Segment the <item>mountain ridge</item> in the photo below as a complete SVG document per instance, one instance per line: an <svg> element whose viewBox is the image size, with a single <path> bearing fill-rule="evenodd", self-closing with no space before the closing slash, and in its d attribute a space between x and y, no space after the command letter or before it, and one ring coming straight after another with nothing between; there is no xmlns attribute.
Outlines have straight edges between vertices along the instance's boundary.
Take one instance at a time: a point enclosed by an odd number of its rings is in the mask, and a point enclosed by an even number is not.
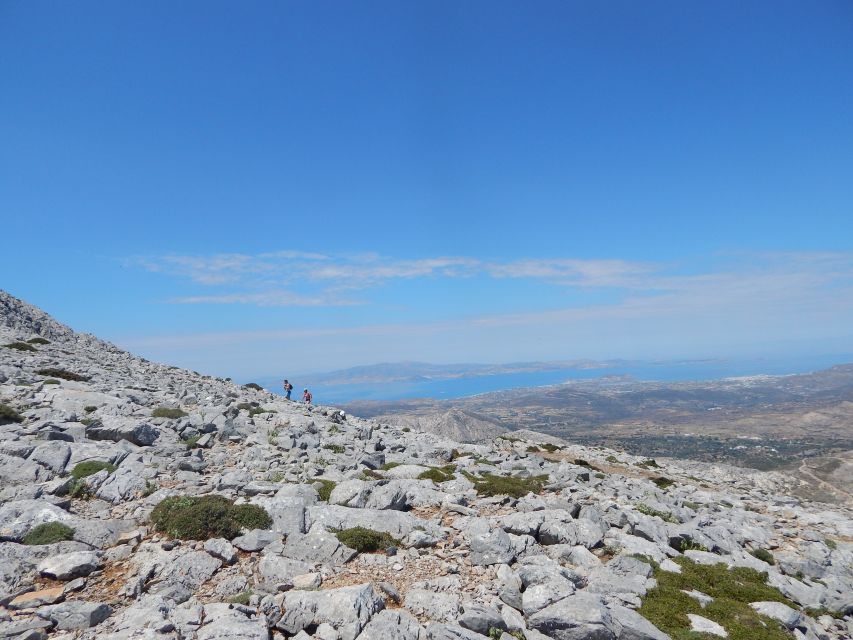
<svg viewBox="0 0 853 640"><path fill-rule="evenodd" d="M606 448L587 447L527 429L471 445L405 426L357 417L332 407L289 402L269 392L139 358L91 336L76 333L7 294L0 294L0 553L0 633L15 640L98 638L361 640L487 640L492 637L538 640L662 640L686 634L696 624L718 624L734 635L752 627L765 629L769 639L849 637L853 624L853 512L849 506L800 500L790 494L800 481L788 475L685 460L649 459ZM736 619L676 596L667 616L656 615L654 603L681 592L671 586L681 571L685 587L706 589L720 604L727 601L704 581L712 574L747 577L764 600L738 599ZM162 518L202 504L253 519L208 531L219 520Z"/></svg>

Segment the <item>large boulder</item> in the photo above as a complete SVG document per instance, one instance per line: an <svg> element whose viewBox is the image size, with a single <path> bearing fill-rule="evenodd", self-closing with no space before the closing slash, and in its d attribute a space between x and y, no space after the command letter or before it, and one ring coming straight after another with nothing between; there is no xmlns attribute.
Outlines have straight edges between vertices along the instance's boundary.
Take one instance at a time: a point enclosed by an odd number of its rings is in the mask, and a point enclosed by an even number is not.
<svg viewBox="0 0 853 640"><path fill-rule="evenodd" d="M354 640L375 614L384 608L384 599L378 595L370 584L363 584L354 586L315 592L305 591L292 591L285 595L283 605L285 613L277 624L278 628L292 636L302 630L326 623L333 627L340 636L341 640Z"/></svg>

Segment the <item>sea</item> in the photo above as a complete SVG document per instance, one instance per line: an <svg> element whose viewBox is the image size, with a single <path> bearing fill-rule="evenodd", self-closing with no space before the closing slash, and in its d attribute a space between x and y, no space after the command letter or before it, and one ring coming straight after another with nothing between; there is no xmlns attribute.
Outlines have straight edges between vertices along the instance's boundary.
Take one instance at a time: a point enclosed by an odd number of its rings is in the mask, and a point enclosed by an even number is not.
<svg viewBox="0 0 853 640"><path fill-rule="evenodd" d="M567 383L573 381L625 376L634 381L658 381L665 382L711 380L729 377L765 375L785 375L811 372L837 365L853 362L853 354L779 359L762 358L748 359L703 360L629 363L588 369L560 368L529 372L507 373L450 378L426 378L377 384L344 384L311 386L314 402L322 404L343 404L356 400L397 400L418 398L453 399L486 393ZM293 379L295 400L300 397L303 386L298 379ZM281 393L281 389L270 386L270 390Z"/></svg>

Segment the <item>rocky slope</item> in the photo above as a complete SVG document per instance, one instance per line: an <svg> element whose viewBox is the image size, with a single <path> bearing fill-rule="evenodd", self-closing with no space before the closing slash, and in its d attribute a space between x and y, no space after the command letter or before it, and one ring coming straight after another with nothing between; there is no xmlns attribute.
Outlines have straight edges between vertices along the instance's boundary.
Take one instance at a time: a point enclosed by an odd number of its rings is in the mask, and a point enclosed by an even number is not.
<svg viewBox="0 0 853 640"><path fill-rule="evenodd" d="M0 291L0 345L0 373L0 638L288 638L328 640L660 639L700 629L690 638L849 638L853 629L853 520L849 508L801 502L785 494L790 478L729 467L671 460L646 461L614 451L579 447L529 431L502 436L484 445L462 445L434 434L349 416L331 408L291 403L271 394L135 357L91 336L77 334L36 309ZM243 528L209 539L176 539L188 530L205 530L220 522L212 511L196 511L182 521L161 519L192 503L190 496L223 495L217 505L231 514L232 504L260 506L271 518L239 519ZM384 533L376 552L357 551L372 532Z"/></svg>

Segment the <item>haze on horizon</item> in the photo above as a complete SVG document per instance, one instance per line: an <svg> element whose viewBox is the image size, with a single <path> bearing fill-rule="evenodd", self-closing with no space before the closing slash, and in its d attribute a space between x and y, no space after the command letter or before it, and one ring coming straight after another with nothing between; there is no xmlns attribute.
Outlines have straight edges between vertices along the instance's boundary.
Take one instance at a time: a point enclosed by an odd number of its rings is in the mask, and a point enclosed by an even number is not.
<svg viewBox="0 0 853 640"><path fill-rule="evenodd" d="M534 360L783 357L853 353L853 153L853 5L847 2L710 4L541 2L534 8L509 2L344 4L184 2L50 4L35 1L0 4L0 75L6 98L0 105L0 205L5 241L0 286L81 331L89 331L149 358L237 379L400 361L503 363Z"/></svg>

